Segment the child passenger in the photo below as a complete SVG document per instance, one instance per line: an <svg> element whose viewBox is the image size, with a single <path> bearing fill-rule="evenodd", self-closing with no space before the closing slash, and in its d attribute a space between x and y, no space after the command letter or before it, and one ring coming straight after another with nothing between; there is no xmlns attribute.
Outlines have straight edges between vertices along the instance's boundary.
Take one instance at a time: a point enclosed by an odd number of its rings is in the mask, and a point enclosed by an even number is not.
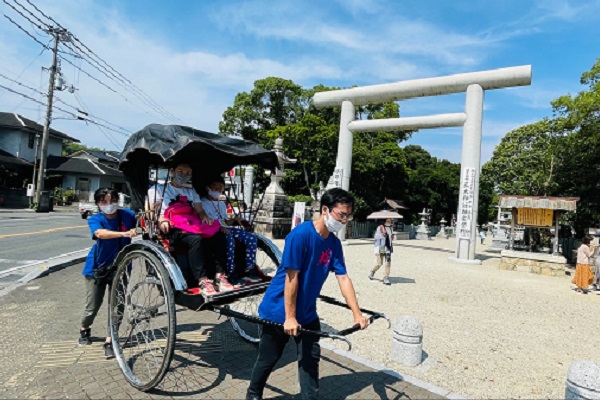
<svg viewBox="0 0 600 400"><path fill-rule="evenodd" d="M255 266L257 247L257 239L255 235L243 229L233 226L229 226L230 222L227 218L227 208L225 202L219 200L225 188L225 182L221 175L210 180L206 188L206 194L201 200L203 208L209 217L220 221L222 226L222 232L226 235L227 241L227 272L230 277L235 275L235 260L234 253L236 239L246 247L245 260L245 269L246 273L242 280L246 283L251 283L260 282L262 279L253 273ZM241 218L235 217L232 221L240 223L242 222Z"/></svg>

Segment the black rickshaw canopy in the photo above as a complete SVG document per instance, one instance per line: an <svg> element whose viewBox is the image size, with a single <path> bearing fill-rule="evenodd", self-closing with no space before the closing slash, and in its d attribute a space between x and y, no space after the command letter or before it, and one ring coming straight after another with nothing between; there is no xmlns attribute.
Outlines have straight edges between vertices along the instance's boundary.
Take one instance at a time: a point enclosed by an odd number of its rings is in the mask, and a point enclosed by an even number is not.
<svg viewBox="0 0 600 400"><path fill-rule="evenodd" d="M230 170L237 165L244 165L257 164L267 169L274 169L278 164L277 156L273 151L267 150L252 141L231 138L199 130L187 126L151 124L131 136L125 145L120 157L119 169L123 172L131 191L132 208L136 210L143 208L144 198L149 187L149 168L167 168L182 162L189 164L192 168L192 184L198 192L206 183L206 179Z"/></svg>

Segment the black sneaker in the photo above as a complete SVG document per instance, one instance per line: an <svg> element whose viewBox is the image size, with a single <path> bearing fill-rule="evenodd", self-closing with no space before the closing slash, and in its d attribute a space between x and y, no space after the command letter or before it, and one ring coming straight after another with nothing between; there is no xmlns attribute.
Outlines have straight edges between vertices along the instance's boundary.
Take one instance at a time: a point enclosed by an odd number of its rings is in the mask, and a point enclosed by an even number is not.
<svg viewBox="0 0 600 400"><path fill-rule="evenodd" d="M79 345L90 345L92 344L91 337L91 328L86 328L88 329L80 330L80 336L78 341Z"/></svg>
<svg viewBox="0 0 600 400"><path fill-rule="evenodd" d="M105 342L103 346L104 350L104 354L107 359L114 358L115 356L112 345L111 343Z"/></svg>

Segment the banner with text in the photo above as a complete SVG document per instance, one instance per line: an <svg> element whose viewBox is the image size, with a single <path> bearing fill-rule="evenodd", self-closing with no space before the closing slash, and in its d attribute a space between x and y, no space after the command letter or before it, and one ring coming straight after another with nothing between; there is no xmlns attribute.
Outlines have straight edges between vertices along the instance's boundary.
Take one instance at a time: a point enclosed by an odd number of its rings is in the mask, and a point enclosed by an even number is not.
<svg viewBox="0 0 600 400"><path fill-rule="evenodd" d="M475 168L465 168L464 173L464 178L460 190L460 206L457 225L458 231L458 239L469 239L471 238L474 198L475 178Z"/></svg>
<svg viewBox="0 0 600 400"><path fill-rule="evenodd" d="M303 202L295 202L294 207L294 211L292 219L292 224L291 229L293 229L298 225L304 222L306 204Z"/></svg>

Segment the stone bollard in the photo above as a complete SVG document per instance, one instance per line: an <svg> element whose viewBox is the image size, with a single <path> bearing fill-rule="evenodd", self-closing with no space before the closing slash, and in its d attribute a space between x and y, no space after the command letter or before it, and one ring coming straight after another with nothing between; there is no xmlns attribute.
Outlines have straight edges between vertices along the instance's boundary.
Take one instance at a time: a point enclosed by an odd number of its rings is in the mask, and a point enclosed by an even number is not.
<svg viewBox="0 0 600 400"><path fill-rule="evenodd" d="M569 369L566 384L565 398L568 400L600 400L600 365L592 361L580 361L573 364Z"/></svg>
<svg viewBox="0 0 600 400"><path fill-rule="evenodd" d="M423 329L421 324L415 317L407 316L398 320L394 328L391 358L404 365L413 367L419 365L422 360L422 345Z"/></svg>

